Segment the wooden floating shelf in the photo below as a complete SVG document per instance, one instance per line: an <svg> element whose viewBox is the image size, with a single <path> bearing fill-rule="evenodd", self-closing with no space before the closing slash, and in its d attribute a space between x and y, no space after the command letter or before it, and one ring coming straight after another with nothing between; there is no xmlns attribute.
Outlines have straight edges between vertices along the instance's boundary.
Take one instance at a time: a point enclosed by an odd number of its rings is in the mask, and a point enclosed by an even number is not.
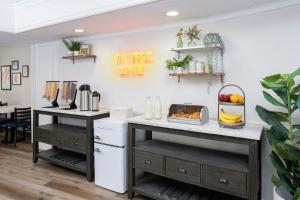
<svg viewBox="0 0 300 200"><path fill-rule="evenodd" d="M213 49L219 49L223 50L224 49L220 46L207 47L203 45L199 46L188 47L176 48L172 48L169 50L177 52L191 51L196 50L194 51Z"/></svg>
<svg viewBox="0 0 300 200"><path fill-rule="evenodd" d="M96 62L96 60L97 56L95 55L81 55L75 56L69 55L71 56L67 56L61 57L64 59L68 59L73 61L73 65L75 60L88 59L94 59L94 62Z"/></svg>
<svg viewBox="0 0 300 200"><path fill-rule="evenodd" d="M192 76L207 77L211 76L214 77L221 77L221 82L223 82L223 80L222 80L224 75L226 74L222 72L217 72L215 73L210 74L208 73L184 73L180 74L176 73L170 73L169 76L177 76L178 78L178 82L180 82L180 77L194 77Z"/></svg>
<svg viewBox="0 0 300 200"><path fill-rule="evenodd" d="M211 76L209 75L214 76L223 76L226 74L222 72L217 72L215 73L210 74L208 73L184 73L180 74L174 73L168 74L171 76Z"/></svg>

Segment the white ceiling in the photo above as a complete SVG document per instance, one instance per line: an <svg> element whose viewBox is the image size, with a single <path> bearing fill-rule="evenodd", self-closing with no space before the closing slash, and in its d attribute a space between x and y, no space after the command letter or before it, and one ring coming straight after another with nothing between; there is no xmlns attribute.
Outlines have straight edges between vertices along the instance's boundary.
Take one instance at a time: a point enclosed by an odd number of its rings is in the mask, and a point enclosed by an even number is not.
<svg viewBox="0 0 300 200"><path fill-rule="evenodd" d="M237 13L248 10L256 11L263 10L266 8L274 8L278 7L290 4L284 4L291 1L287 0L208 0L162 0L159 1L133 7L105 13L92 16L50 26L16 34L12 34L0 32L0 43L34 43L62 39L60 38L93 35L103 35L113 33L145 28L173 23L178 23L190 20L200 20ZM179 11L180 15L172 18L165 16L165 12L172 9L175 9ZM78 28L82 28L86 30L85 33L79 34L75 34L72 30ZM11 0L13 2L19 0Z"/></svg>
<svg viewBox="0 0 300 200"><path fill-rule="evenodd" d="M14 7L15 4L18 3L26 1L24 0L1 0L0 8L1 7ZM25 0L27 1L29 0Z"/></svg>

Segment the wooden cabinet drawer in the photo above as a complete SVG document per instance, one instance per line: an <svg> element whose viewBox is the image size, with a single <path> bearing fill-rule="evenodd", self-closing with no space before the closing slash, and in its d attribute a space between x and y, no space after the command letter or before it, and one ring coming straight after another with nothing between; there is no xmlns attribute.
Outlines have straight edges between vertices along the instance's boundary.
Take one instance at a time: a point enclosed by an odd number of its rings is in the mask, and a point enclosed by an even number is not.
<svg viewBox="0 0 300 200"><path fill-rule="evenodd" d="M217 190L226 192L231 193L242 196L246 196L247 192L247 177L246 173L231 170L212 166L207 165L203 165L203 184Z"/></svg>
<svg viewBox="0 0 300 200"><path fill-rule="evenodd" d="M65 135L62 135L58 133L53 133L51 137L52 137L53 140L51 144L58 147L64 147L66 145L67 139Z"/></svg>
<svg viewBox="0 0 300 200"><path fill-rule="evenodd" d="M144 151L138 150L136 149L134 152L134 166L145 170L148 171L157 173L162 174L163 172L163 156L161 155L156 154Z"/></svg>
<svg viewBox="0 0 300 200"><path fill-rule="evenodd" d="M78 135L74 136L76 135L72 136L74 135L68 137L67 147L72 150L74 150L81 153L85 153L86 151L86 139L85 135Z"/></svg>
<svg viewBox="0 0 300 200"><path fill-rule="evenodd" d="M188 161L181 160L172 158L166 157L166 175L170 177L174 177L174 178L186 181L200 184L201 173L200 170L200 164Z"/></svg>
<svg viewBox="0 0 300 200"><path fill-rule="evenodd" d="M39 141L45 143L52 143L54 141L53 136L50 132L50 134L46 132L38 131L37 132L34 137L34 140Z"/></svg>

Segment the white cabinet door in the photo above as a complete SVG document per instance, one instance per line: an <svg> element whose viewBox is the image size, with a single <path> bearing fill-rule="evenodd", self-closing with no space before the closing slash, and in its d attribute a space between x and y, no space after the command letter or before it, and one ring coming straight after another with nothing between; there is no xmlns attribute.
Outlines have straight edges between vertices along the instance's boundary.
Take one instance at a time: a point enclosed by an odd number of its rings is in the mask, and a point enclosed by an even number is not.
<svg viewBox="0 0 300 200"><path fill-rule="evenodd" d="M120 148L101 144L95 143L94 147L95 149L94 153L95 159L95 184L104 188L120 193L126 192L127 188L127 164L126 153L125 148Z"/></svg>

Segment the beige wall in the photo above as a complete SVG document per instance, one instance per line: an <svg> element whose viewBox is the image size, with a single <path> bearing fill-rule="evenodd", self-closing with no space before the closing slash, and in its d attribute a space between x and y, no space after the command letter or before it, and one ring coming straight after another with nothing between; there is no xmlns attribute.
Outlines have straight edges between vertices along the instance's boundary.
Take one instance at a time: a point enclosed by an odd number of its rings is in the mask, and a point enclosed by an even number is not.
<svg viewBox="0 0 300 200"><path fill-rule="evenodd" d="M6 65L11 65L12 60L19 60L19 70L12 70L12 72L21 72L22 74L22 65L29 65L29 73L30 71L30 46L28 45L0 45L0 64L1 66ZM10 91L1 90L1 87L0 90L0 101L4 102L8 102L10 104L30 104L31 102L31 98L30 79L30 75L29 78L20 77L22 78L21 83L22 81L22 85L12 85L12 90ZM1 81L1 76L0 79Z"/></svg>

